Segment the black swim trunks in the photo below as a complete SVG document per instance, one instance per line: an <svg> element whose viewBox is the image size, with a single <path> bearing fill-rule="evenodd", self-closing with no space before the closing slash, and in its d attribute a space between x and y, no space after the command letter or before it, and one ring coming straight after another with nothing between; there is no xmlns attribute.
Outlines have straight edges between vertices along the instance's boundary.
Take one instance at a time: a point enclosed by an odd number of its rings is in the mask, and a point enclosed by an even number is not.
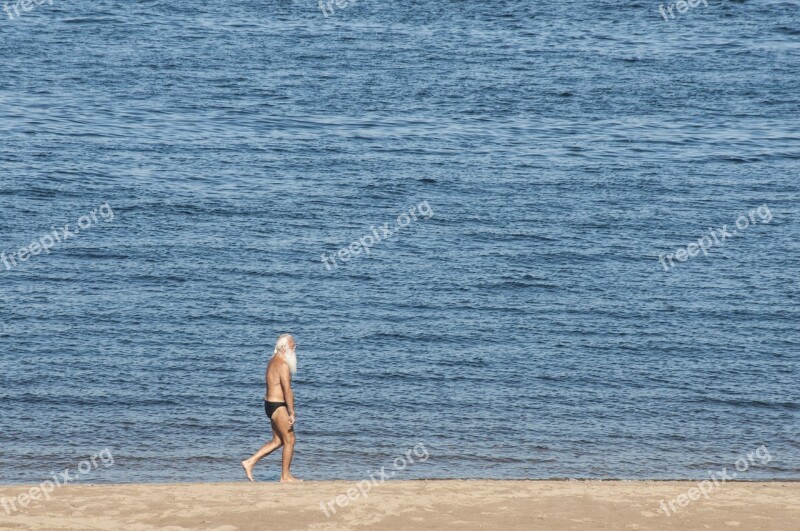
<svg viewBox="0 0 800 531"><path fill-rule="evenodd" d="M284 402L269 402L265 400L264 403L265 407L265 411L268 417L271 421L273 415L278 409L282 407L286 407L288 412L288 405Z"/></svg>

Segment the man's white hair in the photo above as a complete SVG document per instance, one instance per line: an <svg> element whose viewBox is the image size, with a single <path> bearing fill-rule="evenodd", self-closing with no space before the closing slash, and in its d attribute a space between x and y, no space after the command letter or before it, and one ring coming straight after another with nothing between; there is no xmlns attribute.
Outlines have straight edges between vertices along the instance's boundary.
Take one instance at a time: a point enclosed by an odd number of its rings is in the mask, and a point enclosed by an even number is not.
<svg viewBox="0 0 800 531"><path fill-rule="evenodd" d="M289 348L289 340L295 341L291 334L281 334L278 339L272 356L282 355L289 366L291 373L295 374L297 370L297 359L294 350Z"/></svg>
<svg viewBox="0 0 800 531"><path fill-rule="evenodd" d="M273 354L274 355L285 352L285 351L289 346L289 339L293 339L292 334L281 334L278 339L275 346Z"/></svg>

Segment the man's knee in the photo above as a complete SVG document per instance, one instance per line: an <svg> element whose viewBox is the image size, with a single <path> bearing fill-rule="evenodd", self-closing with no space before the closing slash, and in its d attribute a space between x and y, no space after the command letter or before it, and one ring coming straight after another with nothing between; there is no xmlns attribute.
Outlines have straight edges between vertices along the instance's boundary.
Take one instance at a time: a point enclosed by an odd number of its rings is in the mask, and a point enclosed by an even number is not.
<svg viewBox="0 0 800 531"><path fill-rule="evenodd" d="M295 442L295 435L293 432L289 432L286 436L283 442L287 446L294 446Z"/></svg>

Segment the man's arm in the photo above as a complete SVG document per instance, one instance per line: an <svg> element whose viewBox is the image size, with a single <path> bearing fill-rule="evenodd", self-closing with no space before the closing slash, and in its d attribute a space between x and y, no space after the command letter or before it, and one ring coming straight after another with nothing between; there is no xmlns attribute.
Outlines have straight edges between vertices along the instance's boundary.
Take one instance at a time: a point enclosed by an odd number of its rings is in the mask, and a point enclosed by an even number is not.
<svg viewBox="0 0 800 531"><path fill-rule="evenodd" d="M279 372L280 378L280 382L284 397L285 402L287 403L287 407L291 423L294 423L295 416L294 399L293 393L291 387L291 373L288 365L284 363L281 367Z"/></svg>

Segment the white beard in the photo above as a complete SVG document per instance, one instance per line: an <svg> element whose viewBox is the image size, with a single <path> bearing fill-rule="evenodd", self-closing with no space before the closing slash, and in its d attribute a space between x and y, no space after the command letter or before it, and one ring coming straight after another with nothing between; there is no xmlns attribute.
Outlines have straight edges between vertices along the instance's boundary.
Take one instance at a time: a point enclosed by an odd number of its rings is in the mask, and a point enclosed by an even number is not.
<svg viewBox="0 0 800 531"><path fill-rule="evenodd" d="M288 348L283 352L283 357L290 369L291 374L294 375L297 371L297 361L296 354L294 350L289 350Z"/></svg>

